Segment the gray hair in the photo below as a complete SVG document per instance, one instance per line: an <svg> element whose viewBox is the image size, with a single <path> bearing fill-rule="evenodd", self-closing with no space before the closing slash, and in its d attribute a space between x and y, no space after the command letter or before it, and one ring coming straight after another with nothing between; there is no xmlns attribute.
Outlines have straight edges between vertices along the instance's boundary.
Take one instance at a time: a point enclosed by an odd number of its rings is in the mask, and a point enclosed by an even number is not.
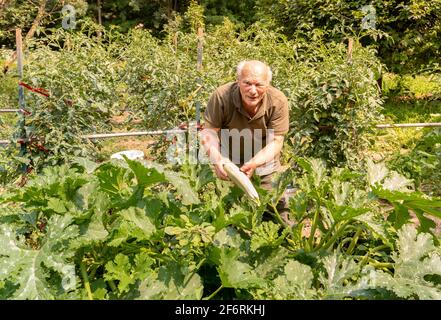
<svg viewBox="0 0 441 320"><path fill-rule="evenodd" d="M270 67L265 63L261 61L257 60L242 60L244 61L240 61L236 68L237 78L239 79L242 73L242 71L245 65L249 63L257 63L263 65L267 70L268 80L269 84L272 80L272 71Z"/></svg>

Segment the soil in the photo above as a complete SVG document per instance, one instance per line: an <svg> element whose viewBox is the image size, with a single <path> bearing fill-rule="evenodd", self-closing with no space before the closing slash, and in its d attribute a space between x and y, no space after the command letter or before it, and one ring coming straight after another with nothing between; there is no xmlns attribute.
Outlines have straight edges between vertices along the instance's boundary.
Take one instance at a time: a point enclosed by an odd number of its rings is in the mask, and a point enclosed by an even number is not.
<svg viewBox="0 0 441 320"><path fill-rule="evenodd" d="M102 152L103 153L109 156L114 153L126 150L139 150L144 151L145 159L150 160L155 160L151 154L150 147L157 142L150 137L142 136L137 137L117 138L108 139L104 144Z"/></svg>

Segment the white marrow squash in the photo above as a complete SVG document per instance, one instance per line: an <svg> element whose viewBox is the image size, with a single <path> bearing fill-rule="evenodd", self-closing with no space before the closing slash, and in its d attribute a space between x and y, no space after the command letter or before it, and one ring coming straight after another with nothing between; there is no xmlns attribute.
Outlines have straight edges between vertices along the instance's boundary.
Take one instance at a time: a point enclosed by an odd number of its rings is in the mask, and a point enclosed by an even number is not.
<svg viewBox="0 0 441 320"><path fill-rule="evenodd" d="M259 196L251 181L234 163L230 161L226 161L223 165L224 169L228 175L229 178L240 188L244 191L246 195L250 197L253 200L259 202Z"/></svg>

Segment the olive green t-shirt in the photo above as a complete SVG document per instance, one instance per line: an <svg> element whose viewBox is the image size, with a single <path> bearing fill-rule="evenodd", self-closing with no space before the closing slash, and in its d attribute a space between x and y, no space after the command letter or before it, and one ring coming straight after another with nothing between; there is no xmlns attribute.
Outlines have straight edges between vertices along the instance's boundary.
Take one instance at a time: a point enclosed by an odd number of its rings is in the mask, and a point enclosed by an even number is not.
<svg viewBox="0 0 441 320"><path fill-rule="evenodd" d="M235 145L230 135L228 146L230 150L222 152L228 152L228 157L240 166L247 161L266 145L267 139L271 139L271 134L276 135L285 135L289 130L289 116L288 101L285 95L276 88L269 86L264 96L256 114L252 117L247 113L242 104L239 86L237 82L231 82L217 88L211 96L209 100L204 114L205 128L211 128L230 129L226 131L243 134L240 138L240 149L238 153L240 155L240 159L234 157L233 148ZM278 170L280 167L280 153L275 156L274 160L256 169L256 175L266 175ZM221 129L220 135L221 141L221 149L226 142ZM246 134L251 135L252 143L245 138ZM235 131L230 131L233 129L238 129Z"/></svg>

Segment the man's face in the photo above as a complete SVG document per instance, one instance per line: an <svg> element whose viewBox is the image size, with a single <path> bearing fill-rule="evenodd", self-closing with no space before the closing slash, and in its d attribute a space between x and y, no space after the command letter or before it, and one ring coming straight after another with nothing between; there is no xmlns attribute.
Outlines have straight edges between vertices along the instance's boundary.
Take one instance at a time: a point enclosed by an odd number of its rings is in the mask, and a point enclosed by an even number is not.
<svg viewBox="0 0 441 320"><path fill-rule="evenodd" d="M250 66L245 66L238 80L242 101L244 105L247 109L253 109L257 107L262 100L267 90L269 84L268 81L268 76L266 70L263 68Z"/></svg>

